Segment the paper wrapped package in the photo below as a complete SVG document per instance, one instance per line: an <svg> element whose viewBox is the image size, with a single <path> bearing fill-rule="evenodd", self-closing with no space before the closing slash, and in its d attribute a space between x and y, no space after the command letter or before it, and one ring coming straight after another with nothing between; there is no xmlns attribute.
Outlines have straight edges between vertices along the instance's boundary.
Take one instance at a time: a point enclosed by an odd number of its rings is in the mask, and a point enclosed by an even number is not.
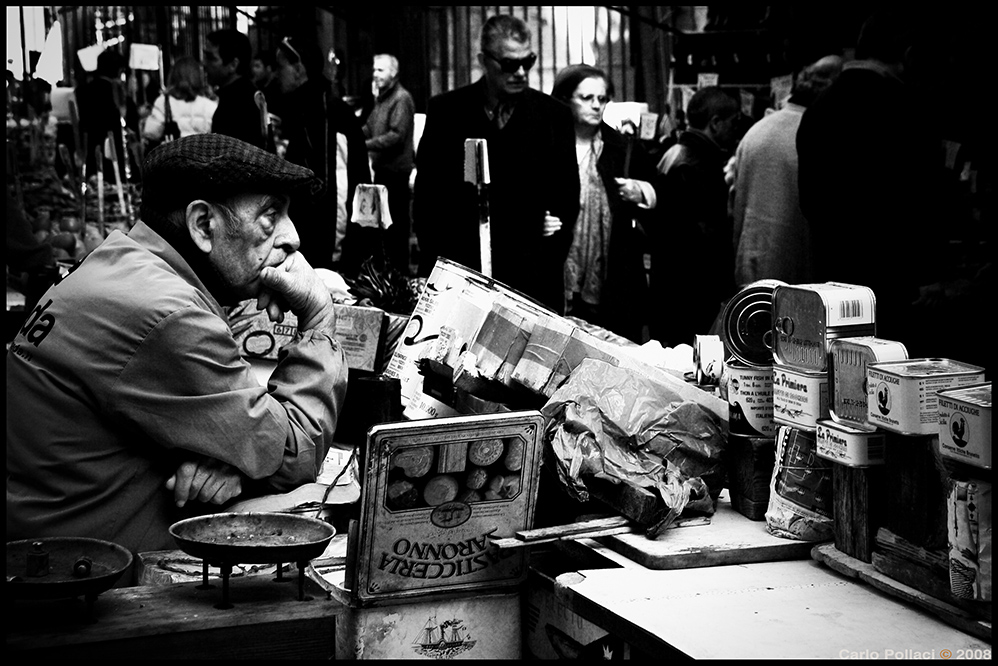
<svg viewBox="0 0 998 666"><path fill-rule="evenodd" d="M582 501L590 499L586 479L599 479L615 484L626 484L654 493L661 501L661 511L649 527L648 536L654 537L671 524L688 506L712 513L713 506L711 496L716 497L724 485L723 451L725 442L724 421L722 416L683 396L678 389L663 382L595 359L585 359L572 373L567 380L551 397L542 410L547 419L545 438L545 464L553 464L557 475L570 496Z"/></svg>
<svg viewBox="0 0 998 666"><path fill-rule="evenodd" d="M948 517L949 566L951 591L956 598L992 602L992 525L991 506L992 484L981 480L965 480L953 479L947 503Z"/></svg>

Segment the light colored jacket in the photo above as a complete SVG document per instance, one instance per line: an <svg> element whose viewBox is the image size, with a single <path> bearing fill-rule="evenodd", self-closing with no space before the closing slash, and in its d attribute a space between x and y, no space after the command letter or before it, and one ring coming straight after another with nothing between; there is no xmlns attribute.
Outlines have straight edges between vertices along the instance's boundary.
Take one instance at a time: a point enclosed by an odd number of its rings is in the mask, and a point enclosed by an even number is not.
<svg viewBox="0 0 998 666"><path fill-rule="evenodd" d="M810 231L808 223L800 209L798 192L796 135L804 110L803 106L791 103L786 107L759 120L746 133L736 150L733 213L733 243L735 250L735 282L739 289L760 279L776 279L792 284L811 282Z"/></svg>
<svg viewBox="0 0 998 666"><path fill-rule="evenodd" d="M173 120L177 123L181 137L211 132L213 117L219 102L200 95L190 102L170 96L170 108ZM164 125L166 120L165 107L165 95L160 95L155 101L150 114L146 119L142 133L144 138L156 141L161 140L164 135Z"/></svg>
<svg viewBox="0 0 998 666"><path fill-rule="evenodd" d="M168 527L200 506L201 512L218 508L190 501L181 513L164 484L181 463L203 455L233 465L264 492L286 492L315 480L333 435L346 393L347 367L342 349L334 339L319 331L306 331L283 348L267 387L260 385L233 337L224 311L180 254L152 229L140 221L127 236L116 230L68 276L45 293L13 342L7 356L7 540L54 536L83 536L115 542L135 552L174 548Z"/></svg>

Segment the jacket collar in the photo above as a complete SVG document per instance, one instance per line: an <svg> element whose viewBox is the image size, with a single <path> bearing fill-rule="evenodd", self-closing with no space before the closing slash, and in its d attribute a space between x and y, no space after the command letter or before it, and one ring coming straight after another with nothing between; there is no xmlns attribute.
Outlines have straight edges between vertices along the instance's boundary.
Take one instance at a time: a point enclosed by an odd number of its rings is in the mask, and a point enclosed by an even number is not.
<svg viewBox="0 0 998 666"><path fill-rule="evenodd" d="M145 223L140 221L127 234L128 238L135 242L166 263L179 277L206 296L212 310L220 317L225 318L223 309L209 289L179 252L162 236Z"/></svg>
<svg viewBox="0 0 998 666"><path fill-rule="evenodd" d="M398 79L394 79L390 85L383 90L380 90L378 94L377 99L379 102L382 101L392 94L398 87L399 85Z"/></svg>

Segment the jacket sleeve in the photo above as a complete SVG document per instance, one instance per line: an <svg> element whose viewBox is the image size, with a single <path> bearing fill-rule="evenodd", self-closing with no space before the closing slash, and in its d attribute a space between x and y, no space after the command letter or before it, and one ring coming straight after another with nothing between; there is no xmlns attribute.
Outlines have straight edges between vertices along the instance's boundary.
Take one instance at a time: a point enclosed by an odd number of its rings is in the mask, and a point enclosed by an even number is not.
<svg viewBox="0 0 998 666"><path fill-rule="evenodd" d="M413 228L419 243L421 255L428 257L436 257L440 250L440 224L443 218L439 207L449 200L446 196L446 167L441 158L445 155L444 144L445 140L446 119L441 116L443 112L437 100L431 99L428 105L424 128L416 156L416 176L413 191Z"/></svg>
<svg viewBox="0 0 998 666"><path fill-rule="evenodd" d="M229 464L273 491L283 492L315 480L333 436L346 393L347 363L338 342L325 334L309 330L280 351L278 363L266 387L260 387L247 363L243 360L224 320L198 307L188 306L169 315L155 326L126 365L112 391L110 408L112 414L161 446L209 456Z"/></svg>
<svg viewBox="0 0 998 666"><path fill-rule="evenodd" d="M155 101L150 113L145 120L142 133L144 138L151 140L157 141L163 138L165 118L165 105L164 96L160 95Z"/></svg>
<svg viewBox="0 0 998 666"><path fill-rule="evenodd" d="M580 186L575 146L574 123L569 109L558 102L552 109L550 168L551 185L546 208L551 214L560 218L562 222L562 228L546 240L551 244L562 258L566 257L572 242L574 228L580 209Z"/></svg>

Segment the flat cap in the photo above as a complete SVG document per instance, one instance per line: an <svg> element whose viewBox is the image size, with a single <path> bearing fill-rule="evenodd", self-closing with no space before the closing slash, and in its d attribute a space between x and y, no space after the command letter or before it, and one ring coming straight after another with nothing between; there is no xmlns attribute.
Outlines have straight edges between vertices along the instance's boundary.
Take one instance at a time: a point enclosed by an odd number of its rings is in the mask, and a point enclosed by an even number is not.
<svg viewBox="0 0 998 666"><path fill-rule="evenodd" d="M324 187L311 170L292 163L276 155L230 136L212 133L188 136L159 146L150 153L145 162L143 172L142 205L166 212L184 206L194 199L205 197L217 198L239 193L279 193L293 195L317 195Z"/></svg>

